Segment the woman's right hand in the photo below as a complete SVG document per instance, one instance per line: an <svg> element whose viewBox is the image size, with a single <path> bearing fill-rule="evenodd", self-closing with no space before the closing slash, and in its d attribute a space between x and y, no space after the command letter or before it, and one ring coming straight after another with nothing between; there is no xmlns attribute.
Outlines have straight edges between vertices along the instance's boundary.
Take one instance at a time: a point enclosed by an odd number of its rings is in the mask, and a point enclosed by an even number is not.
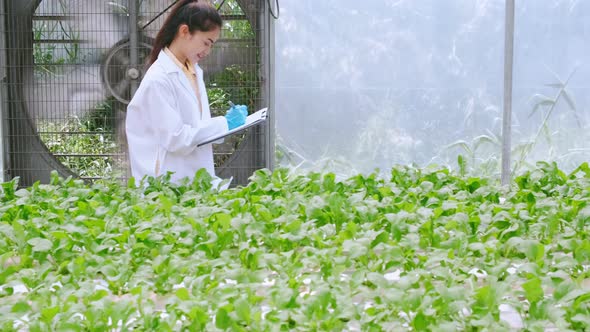
<svg viewBox="0 0 590 332"><path fill-rule="evenodd" d="M231 130L244 124L246 120L248 114L248 110L246 105L233 105L228 111L225 116L228 124L228 129Z"/></svg>

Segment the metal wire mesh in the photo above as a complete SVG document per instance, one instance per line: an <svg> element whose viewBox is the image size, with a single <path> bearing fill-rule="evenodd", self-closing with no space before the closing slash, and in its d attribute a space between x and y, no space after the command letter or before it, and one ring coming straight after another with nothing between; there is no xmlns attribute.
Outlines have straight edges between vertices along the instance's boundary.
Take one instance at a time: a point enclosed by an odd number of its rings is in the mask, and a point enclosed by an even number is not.
<svg viewBox="0 0 590 332"><path fill-rule="evenodd" d="M5 42L1 50L6 56L0 64L0 73L3 77L2 92L4 162L7 178L19 176L23 185L29 185L38 180L48 182L50 170L57 170L64 176L76 176L88 180L115 176L126 180L129 174L124 127L126 105L131 98L133 81L129 79L130 62L135 50L141 64L145 63L153 39L166 17L166 12L175 1L171 0L138 0L136 14L128 1L84 0L40 0L28 2L17 0L6 0L3 7L1 32ZM219 9L224 21L221 37L210 56L202 63L213 116L224 114L229 101L248 105L251 112L267 105L264 53L263 7L259 1L239 0L212 1ZM218 175L225 177L234 176L234 184L245 184L253 171L266 165L265 129L259 127L227 139L225 143L215 148L215 162ZM137 20L137 45L132 49L130 37L133 28L132 18Z"/></svg>

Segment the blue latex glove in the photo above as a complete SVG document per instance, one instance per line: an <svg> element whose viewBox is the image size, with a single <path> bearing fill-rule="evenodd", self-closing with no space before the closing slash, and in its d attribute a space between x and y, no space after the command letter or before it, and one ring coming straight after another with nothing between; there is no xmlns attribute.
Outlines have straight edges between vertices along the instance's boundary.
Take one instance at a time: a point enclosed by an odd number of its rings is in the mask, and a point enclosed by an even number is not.
<svg viewBox="0 0 590 332"><path fill-rule="evenodd" d="M227 121L229 130L231 130L244 124L246 120L248 114L247 105L235 105L230 108L225 117Z"/></svg>

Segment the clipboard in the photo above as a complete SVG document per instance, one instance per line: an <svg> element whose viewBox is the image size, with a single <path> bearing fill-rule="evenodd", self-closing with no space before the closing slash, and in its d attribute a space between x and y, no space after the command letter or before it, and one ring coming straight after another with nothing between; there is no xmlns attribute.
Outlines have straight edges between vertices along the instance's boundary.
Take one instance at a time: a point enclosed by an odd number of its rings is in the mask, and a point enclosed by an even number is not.
<svg viewBox="0 0 590 332"><path fill-rule="evenodd" d="M218 135L216 135L206 139L202 142L198 143L197 147L211 143L221 139L225 137L236 133L259 124L265 122L267 118L267 108L264 108L248 116L244 124L240 126L228 131Z"/></svg>

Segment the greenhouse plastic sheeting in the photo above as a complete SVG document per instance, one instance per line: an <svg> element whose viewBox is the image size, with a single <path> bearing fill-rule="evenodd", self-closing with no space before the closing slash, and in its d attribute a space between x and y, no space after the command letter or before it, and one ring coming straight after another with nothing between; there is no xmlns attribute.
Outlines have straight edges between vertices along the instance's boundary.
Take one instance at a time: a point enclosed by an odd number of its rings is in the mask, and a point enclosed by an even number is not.
<svg viewBox="0 0 590 332"><path fill-rule="evenodd" d="M539 160L556 161L563 170L571 170L583 162L590 160L590 52L590 1L516 1L514 90L512 155L513 153L513 166L522 168Z"/></svg>
<svg viewBox="0 0 590 332"><path fill-rule="evenodd" d="M503 102L505 1L422 0L418 1L282 0L281 16L276 25L276 107L277 161L279 165L301 165L308 168L326 168L338 172L370 172L377 168L385 171L395 164L440 165L457 166L457 155L462 154L471 169L480 174L494 175L500 172L501 137ZM584 87L583 78L588 78L589 41L588 25L589 3L581 1L518 1L516 11L514 111L513 165L522 166L521 155L529 163L550 158L562 161L561 157L569 154L568 167L587 157L588 136L573 144L569 127L587 128L588 86ZM529 118L539 94L555 97L556 89L544 84L556 83L553 72L564 81L575 70L568 87L576 98L577 118L569 108L569 103L562 97L551 111L549 101L542 101L538 111ZM541 142L545 130L532 145L542 120L549 112L549 132L553 139L551 152Z"/></svg>

